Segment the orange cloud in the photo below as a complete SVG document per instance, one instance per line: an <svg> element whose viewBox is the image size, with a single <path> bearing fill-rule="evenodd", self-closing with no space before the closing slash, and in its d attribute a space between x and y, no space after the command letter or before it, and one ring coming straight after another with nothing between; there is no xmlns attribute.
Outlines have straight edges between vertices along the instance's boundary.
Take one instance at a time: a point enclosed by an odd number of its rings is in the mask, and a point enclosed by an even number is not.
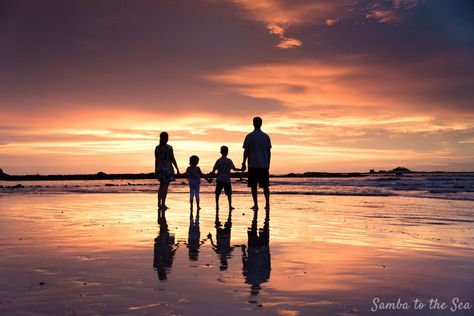
<svg viewBox="0 0 474 316"><path fill-rule="evenodd" d="M326 18L325 24L328 26L332 26L339 20L335 19L328 18L327 20Z"/></svg>
<svg viewBox="0 0 474 316"><path fill-rule="evenodd" d="M369 13L366 14L366 18L377 20L380 23L398 23L402 21L409 10L414 8L422 2L419 0L395 0L390 3L381 3L377 2L370 7L369 8Z"/></svg>
<svg viewBox="0 0 474 316"><path fill-rule="evenodd" d="M445 107L447 99L435 98L431 97L440 91L447 90L452 84L452 80L436 76L427 77L423 75L429 68L432 72L438 65L440 61L436 60L414 65L410 69L402 68L398 65L390 65L372 64L357 57L330 63L313 60L308 60L285 63L274 63L253 65L233 69L206 77L210 80L221 83L231 90L254 98L273 99L292 109L324 112L329 111L332 117L357 116L371 111L370 117L378 116L376 114L390 113L392 118L420 116L426 117L426 108L433 112L441 112ZM450 102L461 102L461 99L457 100L451 99ZM464 103L459 103L459 107L465 107ZM459 117L472 118L463 114Z"/></svg>
<svg viewBox="0 0 474 316"><path fill-rule="evenodd" d="M317 21L325 22L330 21L335 21L335 19L330 19L335 15L340 14L344 7L352 2L347 0L327 2L310 2L267 0L256 1L248 0L228 0L236 5L244 9L245 13L248 18L261 22L266 26L270 33L278 36L280 41L277 47L285 49L301 46L303 44L302 41L296 38L287 37L285 34L289 28L296 27Z"/></svg>

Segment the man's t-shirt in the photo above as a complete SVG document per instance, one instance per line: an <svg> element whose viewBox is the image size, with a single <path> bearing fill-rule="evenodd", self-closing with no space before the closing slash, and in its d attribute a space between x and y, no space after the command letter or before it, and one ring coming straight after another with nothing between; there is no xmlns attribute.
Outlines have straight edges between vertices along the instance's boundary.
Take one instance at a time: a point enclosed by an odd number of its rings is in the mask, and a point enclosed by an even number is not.
<svg viewBox="0 0 474 316"><path fill-rule="evenodd" d="M243 148L248 151L248 168L269 168L269 161L271 145L270 137L265 133L260 130L255 130L248 134L245 139L243 144Z"/></svg>
<svg viewBox="0 0 474 316"><path fill-rule="evenodd" d="M232 160L226 157L220 157L216 162L213 169L214 169L218 170L216 180L222 182L230 183L231 177L231 170L236 168L235 167L232 161Z"/></svg>

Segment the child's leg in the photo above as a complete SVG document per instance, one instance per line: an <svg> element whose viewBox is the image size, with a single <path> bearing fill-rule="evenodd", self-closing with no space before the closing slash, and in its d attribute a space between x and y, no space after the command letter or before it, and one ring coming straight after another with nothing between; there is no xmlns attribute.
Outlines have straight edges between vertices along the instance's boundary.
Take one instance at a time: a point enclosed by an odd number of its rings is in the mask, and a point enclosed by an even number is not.
<svg viewBox="0 0 474 316"><path fill-rule="evenodd" d="M197 208L199 211L200 207L200 199L199 195L200 191L200 185L198 184L195 189L195 195L197 204Z"/></svg>
<svg viewBox="0 0 474 316"><path fill-rule="evenodd" d="M215 199L216 203L216 209L219 209L219 198L223 188L222 183L220 181L216 181Z"/></svg>
<svg viewBox="0 0 474 316"><path fill-rule="evenodd" d="M230 210L235 209L232 206L232 192L231 183L226 183L224 188L225 190L225 194L226 194L228 199L229 207Z"/></svg>
<svg viewBox="0 0 474 316"><path fill-rule="evenodd" d="M191 185L189 186L190 190L190 204L191 208L193 207L193 203L195 192L193 185Z"/></svg>

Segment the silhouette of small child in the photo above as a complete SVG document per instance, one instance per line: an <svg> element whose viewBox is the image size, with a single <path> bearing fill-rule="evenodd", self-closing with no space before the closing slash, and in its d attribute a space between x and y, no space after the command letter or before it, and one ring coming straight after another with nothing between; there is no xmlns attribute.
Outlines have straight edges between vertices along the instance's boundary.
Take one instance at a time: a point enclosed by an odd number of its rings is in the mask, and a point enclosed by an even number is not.
<svg viewBox="0 0 474 316"><path fill-rule="evenodd" d="M216 209L219 209L219 198L223 188L227 196L229 204L229 209L234 209L232 206L232 199L231 176L231 170L242 171L242 169L236 168L231 159L227 158L228 152L228 146L222 146L220 152L223 156L216 161L216 162L211 173L211 180L217 170L216 185L215 195L216 205Z"/></svg>
<svg viewBox="0 0 474 316"><path fill-rule="evenodd" d="M200 200L199 196L200 190L200 178L205 177L200 168L197 166L199 162L199 156L194 155L189 158L189 165L190 165L187 169L185 174L188 178L190 191L190 205L191 209L193 208L194 196L196 199L197 209L200 210Z"/></svg>

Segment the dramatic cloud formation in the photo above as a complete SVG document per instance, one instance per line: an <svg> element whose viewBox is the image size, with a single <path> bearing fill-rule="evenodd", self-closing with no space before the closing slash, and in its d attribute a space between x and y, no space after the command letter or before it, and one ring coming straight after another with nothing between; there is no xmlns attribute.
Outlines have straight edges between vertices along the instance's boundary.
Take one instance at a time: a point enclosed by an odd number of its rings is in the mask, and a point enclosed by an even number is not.
<svg viewBox="0 0 474 316"><path fill-rule="evenodd" d="M219 147L223 144L230 146L230 157L240 164L243 137L251 130L251 118L256 115L264 117L264 129L272 135L273 147L272 173L315 170L344 171L393 168L400 165L423 170L471 170L474 163L474 26L474 7L471 1L434 1L408 0L380 1L264 0L260 1L232 0L95 1L19 0L0 2L0 112L0 168L9 173L145 172L153 170L153 151L159 132L167 130L182 169L191 154L200 155L202 168L207 170L219 156Z"/></svg>
<svg viewBox="0 0 474 316"><path fill-rule="evenodd" d="M291 38L286 36L287 29L292 28L297 28L302 25L309 24L322 23L325 21L337 21L331 18L337 15L343 14L342 11L352 2L347 0L327 1L318 1L299 0L295 1L287 0L263 0L259 1L245 0L228 0L243 8L246 12L245 16L265 24L270 33L278 36L280 41L276 46L279 48L291 48L301 46L303 42L296 38Z"/></svg>

